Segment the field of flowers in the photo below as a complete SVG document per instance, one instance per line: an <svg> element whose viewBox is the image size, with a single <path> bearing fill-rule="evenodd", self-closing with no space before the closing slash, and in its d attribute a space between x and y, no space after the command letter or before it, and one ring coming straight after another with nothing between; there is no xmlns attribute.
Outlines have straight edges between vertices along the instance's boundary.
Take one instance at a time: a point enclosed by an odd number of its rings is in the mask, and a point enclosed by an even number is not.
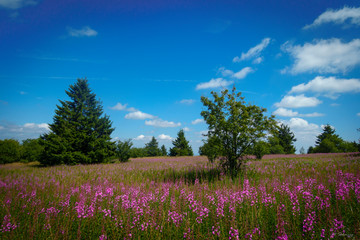
<svg viewBox="0 0 360 240"><path fill-rule="evenodd" d="M247 171L233 180L217 170L202 157L155 158L133 159L129 162L123 163L80 166L61 166L44 168L34 164L20 164L0 165L0 239L333 239L360 239L360 155L347 155L322 154L285 157L279 156L258 161L252 160L247 163Z"/></svg>

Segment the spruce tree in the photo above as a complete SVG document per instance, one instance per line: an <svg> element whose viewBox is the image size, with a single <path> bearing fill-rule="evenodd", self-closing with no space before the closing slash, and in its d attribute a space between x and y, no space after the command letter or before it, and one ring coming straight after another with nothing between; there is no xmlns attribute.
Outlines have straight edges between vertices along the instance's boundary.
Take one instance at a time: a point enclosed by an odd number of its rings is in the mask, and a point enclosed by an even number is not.
<svg viewBox="0 0 360 240"><path fill-rule="evenodd" d="M193 156L193 151L191 147L185 137L184 130L181 129L178 133L178 135L176 139L172 142L174 146L173 148L170 148L170 156Z"/></svg>
<svg viewBox="0 0 360 240"><path fill-rule="evenodd" d="M167 151L165 145L162 145L161 148L161 155L163 156L167 156Z"/></svg>
<svg viewBox="0 0 360 240"><path fill-rule="evenodd" d="M149 156L160 156L161 154L161 150L159 149L157 139L156 141L155 137L152 137L151 141L150 142L146 144L145 149L148 157Z"/></svg>
<svg viewBox="0 0 360 240"><path fill-rule="evenodd" d="M49 125L50 133L42 135L42 143L44 146L44 151L41 158L41 163L45 165L72 164L85 164L105 162L110 157L114 155L115 145L111 140L110 136L114 129L112 123L107 115L103 116L103 109L100 101L96 99L96 95L92 92L86 79L78 79L74 85L70 85L69 90L64 92L69 96L70 101L60 101L60 105L57 105L53 119L53 123Z"/></svg>

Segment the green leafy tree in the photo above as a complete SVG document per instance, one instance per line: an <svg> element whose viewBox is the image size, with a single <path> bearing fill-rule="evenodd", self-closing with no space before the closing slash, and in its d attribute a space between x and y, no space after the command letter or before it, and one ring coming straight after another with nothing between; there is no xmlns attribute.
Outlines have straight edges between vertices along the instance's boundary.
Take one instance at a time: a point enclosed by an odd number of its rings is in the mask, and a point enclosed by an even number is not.
<svg viewBox="0 0 360 240"><path fill-rule="evenodd" d="M146 149L144 148L131 148L130 151L130 157L133 158L137 158L146 157L147 155Z"/></svg>
<svg viewBox="0 0 360 240"><path fill-rule="evenodd" d="M21 147L20 143L16 140L12 139L3 139L5 140L0 140L0 164L11 163L20 161L21 151Z"/></svg>
<svg viewBox="0 0 360 240"><path fill-rule="evenodd" d="M177 138L172 142L174 147L172 148L170 148L170 156L193 156L193 151L190 145L189 146L189 141L186 140L184 130L182 129L178 132L177 137Z"/></svg>
<svg viewBox="0 0 360 240"><path fill-rule="evenodd" d="M131 155L131 148L133 144L130 139L128 140L120 141L120 140L117 142L116 151L117 156L120 162L126 162L130 159Z"/></svg>
<svg viewBox="0 0 360 240"><path fill-rule="evenodd" d="M147 155L147 156L151 157L152 156L161 156L161 150L159 149L157 139L156 141L155 137L152 137L152 138L150 142L146 144L145 148Z"/></svg>
<svg viewBox="0 0 360 240"><path fill-rule="evenodd" d="M227 90L222 90L221 95L212 91L213 101L203 96L201 99L203 105L208 109L201 112L201 114L208 125L208 139L216 138L215 139L214 143L219 145L216 152L210 157L213 158L220 157L220 166L227 172L233 176L237 175L239 169L241 169L246 158L246 154L254 145L258 141L265 137L267 131L271 130L274 127L275 123L273 116L269 117L265 116L266 109L250 104L246 104L239 91L237 94L234 86L231 93Z"/></svg>
<svg viewBox="0 0 360 240"><path fill-rule="evenodd" d="M163 156L167 156L167 151L165 146L163 144L161 147L161 155Z"/></svg>
<svg viewBox="0 0 360 240"><path fill-rule="evenodd" d="M22 145L22 153L21 155L22 161L26 162L30 162L39 161L42 154L44 150L44 148L41 144L41 139L37 138L39 139L29 139L23 140Z"/></svg>
<svg viewBox="0 0 360 240"><path fill-rule="evenodd" d="M60 101L60 105L58 105L53 119L53 123L49 125L51 132L42 136L42 143L44 147L44 151L41 157L41 163L45 165L72 164L82 164L99 163L108 161L110 157L114 155L115 145L111 140L110 134L114 131L112 123L107 115L103 116L103 109L100 101L96 99L96 95L92 92L86 79L78 79L74 85L70 85L69 89L66 93L71 101Z"/></svg>
<svg viewBox="0 0 360 240"><path fill-rule="evenodd" d="M258 159L262 159L263 156L270 153L270 148L269 143L268 143L264 141L259 141L255 143L253 149L253 153L256 157Z"/></svg>

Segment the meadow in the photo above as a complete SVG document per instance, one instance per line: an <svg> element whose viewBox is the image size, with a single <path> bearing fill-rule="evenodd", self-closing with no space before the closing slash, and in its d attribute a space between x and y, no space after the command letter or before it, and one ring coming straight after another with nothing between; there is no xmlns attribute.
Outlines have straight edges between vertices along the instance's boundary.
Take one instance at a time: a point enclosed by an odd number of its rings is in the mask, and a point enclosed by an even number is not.
<svg viewBox="0 0 360 240"><path fill-rule="evenodd" d="M355 154L311 154L313 155L267 156L262 160L249 160L246 165L246 171L235 178L230 178L210 164L205 157L175 157L131 159L130 162L109 164L43 167L35 163L29 164L14 163L0 166L0 239L360 239L360 156Z"/></svg>

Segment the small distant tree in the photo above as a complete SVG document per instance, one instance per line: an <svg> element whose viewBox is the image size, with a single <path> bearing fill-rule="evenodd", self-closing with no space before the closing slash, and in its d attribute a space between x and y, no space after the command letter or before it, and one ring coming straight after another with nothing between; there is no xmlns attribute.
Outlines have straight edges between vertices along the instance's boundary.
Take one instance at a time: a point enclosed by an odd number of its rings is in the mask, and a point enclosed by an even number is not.
<svg viewBox="0 0 360 240"><path fill-rule="evenodd" d="M163 156L167 156L167 151L165 145L162 145L161 148L161 155Z"/></svg>
<svg viewBox="0 0 360 240"><path fill-rule="evenodd" d="M133 144L130 139L128 140L120 141L120 140L117 142L116 151L117 156L120 162L127 162L131 156L131 148Z"/></svg>
<svg viewBox="0 0 360 240"><path fill-rule="evenodd" d="M254 144L253 154L256 156L257 159L262 159L263 156L270 153L269 149L270 149L269 145L270 144L264 141L259 141Z"/></svg>
<svg viewBox="0 0 360 240"><path fill-rule="evenodd" d="M161 154L161 150L159 149L157 139L156 141L155 137L152 137L151 141L150 142L146 144L145 148L147 155L147 156L151 157L152 156L160 156Z"/></svg>
<svg viewBox="0 0 360 240"><path fill-rule="evenodd" d="M110 157L114 156L115 145L111 140L110 134L114 131L112 123L107 115L103 116L103 109L100 101L96 99L96 95L92 92L86 79L78 79L76 83L70 86L66 93L71 101L61 101L56 110L53 123L49 124L50 132L41 136L44 149L40 161L43 165L76 164L82 164L99 163L108 161Z"/></svg>
<svg viewBox="0 0 360 240"><path fill-rule="evenodd" d="M236 93L236 89L234 86L231 93L228 89L221 91L221 95L215 92L211 92L213 98L212 100L205 97L201 97L201 101L207 110L200 112L208 126L208 139L212 140L208 142L208 148L214 147L218 150L212 153L211 158L220 157L220 166L228 173L234 177L242 167L249 149L253 148L255 143L265 137L266 133L275 127L274 116L268 117L264 115L266 109L250 104L246 104L240 92ZM211 146L213 144L219 145L221 146Z"/></svg>
<svg viewBox="0 0 360 240"><path fill-rule="evenodd" d="M145 157L147 156L147 152L145 148L134 148L136 147L130 149L130 157L133 158L138 158Z"/></svg>
<svg viewBox="0 0 360 240"><path fill-rule="evenodd" d="M11 163L20 161L21 151L21 147L20 143L16 140L12 139L7 139L3 140L0 140L0 164Z"/></svg>
<svg viewBox="0 0 360 240"><path fill-rule="evenodd" d="M38 139L27 139L22 141L22 152L21 157L23 162L30 162L39 161L42 153L44 151L44 147L42 146L40 142L42 140Z"/></svg>
<svg viewBox="0 0 360 240"><path fill-rule="evenodd" d="M304 147L301 147L299 152L301 153L299 154L305 154L305 150Z"/></svg>
<svg viewBox="0 0 360 240"><path fill-rule="evenodd" d="M172 148L170 148L170 156L193 156L193 151L190 145L189 146L189 141L186 140L184 130L182 129L178 132L177 137L177 138L172 142L174 147Z"/></svg>

